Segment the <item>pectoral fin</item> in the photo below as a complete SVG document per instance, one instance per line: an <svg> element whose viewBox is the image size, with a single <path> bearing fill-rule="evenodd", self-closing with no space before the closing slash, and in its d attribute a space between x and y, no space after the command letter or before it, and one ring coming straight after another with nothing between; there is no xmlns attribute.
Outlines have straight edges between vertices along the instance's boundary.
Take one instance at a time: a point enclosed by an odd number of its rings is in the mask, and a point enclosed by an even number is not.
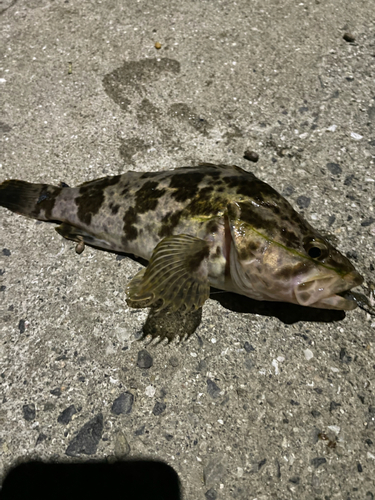
<svg viewBox="0 0 375 500"><path fill-rule="evenodd" d="M142 269L132 280L127 287L128 300L133 307L148 307L159 302L158 309L160 310L168 307L171 311L183 310L186 312L199 309L209 296L210 288L208 280L208 268L209 244L204 240L187 235L178 235L165 238L156 246L146 269Z"/></svg>

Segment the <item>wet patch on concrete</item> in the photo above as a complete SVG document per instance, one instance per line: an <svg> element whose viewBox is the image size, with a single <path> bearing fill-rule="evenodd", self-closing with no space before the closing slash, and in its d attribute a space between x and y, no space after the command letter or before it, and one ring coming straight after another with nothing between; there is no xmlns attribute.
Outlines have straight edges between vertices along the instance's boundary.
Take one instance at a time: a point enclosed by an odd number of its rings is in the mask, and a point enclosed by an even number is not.
<svg viewBox="0 0 375 500"><path fill-rule="evenodd" d="M202 117L196 114L187 104L183 103L176 103L171 105L168 111L168 115L179 120L179 121L187 123L200 133L206 136L208 135L208 130L213 127Z"/></svg>
<svg viewBox="0 0 375 500"><path fill-rule="evenodd" d="M137 61L126 61L123 65L112 72L104 76L103 81L104 90L113 101L120 106L121 109L127 111L131 102L129 96L129 92L135 91L141 94L147 90L145 86L165 73L178 74L180 71L180 63L176 60L165 58L160 59L144 59Z"/></svg>

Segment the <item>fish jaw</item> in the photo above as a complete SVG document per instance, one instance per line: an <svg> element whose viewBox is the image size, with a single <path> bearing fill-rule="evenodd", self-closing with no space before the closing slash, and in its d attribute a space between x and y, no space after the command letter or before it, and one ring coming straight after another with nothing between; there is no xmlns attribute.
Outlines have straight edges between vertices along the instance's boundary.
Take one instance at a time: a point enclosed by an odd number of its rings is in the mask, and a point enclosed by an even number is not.
<svg viewBox="0 0 375 500"><path fill-rule="evenodd" d="M354 310L357 306L355 301L347 299L340 295L363 283L363 278L355 269L340 278L336 273L327 274L322 276L312 275L294 286L294 294L297 304L310 307L319 308L341 310Z"/></svg>

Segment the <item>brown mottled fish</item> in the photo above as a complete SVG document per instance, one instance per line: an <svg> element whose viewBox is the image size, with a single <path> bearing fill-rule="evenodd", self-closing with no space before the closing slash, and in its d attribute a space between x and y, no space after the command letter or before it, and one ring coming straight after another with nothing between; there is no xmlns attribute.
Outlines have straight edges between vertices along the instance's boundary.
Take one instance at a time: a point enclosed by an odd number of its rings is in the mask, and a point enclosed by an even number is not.
<svg viewBox="0 0 375 500"><path fill-rule="evenodd" d="M279 193L250 173L236 166L203 164L197 167L184 167L169 171L144 173L131 171L124 174L91 181L74 188L29 183L17 180L9 180L0 184L0 205L20 214L40 220L61 222L56 229L63 237L78 242L77 252L81 252L86 244L107 250L134 254L149 261L147 268L143 269L132 279L127 288L128 297L134 307L148 307L152 305L174 311L190 311L200 308L209 297L210 285L258 300L281 301L319 308L350 310L356 307L356 302L341 296L364 281L349 261L317 231L306 222Z"/></svg>

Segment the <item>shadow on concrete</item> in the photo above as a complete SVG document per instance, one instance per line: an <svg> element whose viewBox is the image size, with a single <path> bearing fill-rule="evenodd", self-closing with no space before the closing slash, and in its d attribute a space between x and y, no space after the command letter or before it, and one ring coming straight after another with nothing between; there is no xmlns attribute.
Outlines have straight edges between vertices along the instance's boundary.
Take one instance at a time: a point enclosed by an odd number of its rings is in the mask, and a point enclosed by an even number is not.
<svg viewBox="0 0 375 500"><path fill-rule="evenodd" d="M234 312L249 314L255 314L277 318L285 324L292 324L300 321L319 322L329 322L340 321L345 318L345 312L340 310L334 310L305 307L290 303L278 302L258 301L244 296L211 288L210 298L217 301L225 308Z"/></svg>
<svg viewBox="0 0 375 500"><path fill-rule="evenodd" d="M179 477L173 468L161 461L143 460L131 460L127 461L119 461L111 464L103 462L57 463L48 463L33 461L21 464L12 469L5 479L0 495L0 500L23 500L27 499L50 500L89 500L117 499L132 500L178 500L182 499Z"/></svg>

